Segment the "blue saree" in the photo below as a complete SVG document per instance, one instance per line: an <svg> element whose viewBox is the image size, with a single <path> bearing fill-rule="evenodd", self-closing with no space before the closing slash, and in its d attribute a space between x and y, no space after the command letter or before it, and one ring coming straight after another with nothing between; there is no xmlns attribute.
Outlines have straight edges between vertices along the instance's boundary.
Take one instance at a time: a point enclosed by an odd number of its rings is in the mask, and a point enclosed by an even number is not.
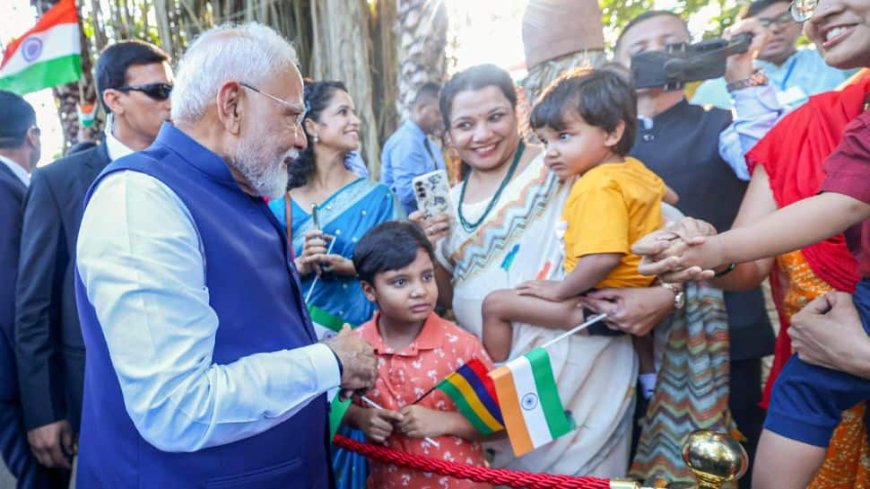
<svg viewBox="0 0 870 489"><path fill-rule="evenodd" d="M351 259L357 242L368 230L384 222L405 217L392 191L384 185L360 178L344 186L318 206L318 215L322 232L335 237L335 244L330 243L332 253ZM355 328L372 317L376 306L365 298L358 280L353 277L344 277L325 272L315 284L315 274L302 278L302 293L309 298L307 305L320 339L338 331L345 322ZM301 254L306 232L315 228L310 209L303 209L293 200L291 217L292 223L291 229L292 245L297 256ZM286 226L285 199L276 199L270 203L270 208L282 224Z"/></svg>

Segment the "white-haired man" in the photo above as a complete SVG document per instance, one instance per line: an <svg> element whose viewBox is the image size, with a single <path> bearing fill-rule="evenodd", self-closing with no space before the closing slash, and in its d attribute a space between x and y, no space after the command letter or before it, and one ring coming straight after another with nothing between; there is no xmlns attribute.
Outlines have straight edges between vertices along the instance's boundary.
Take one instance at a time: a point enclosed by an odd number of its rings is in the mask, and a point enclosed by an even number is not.
<svg viewBox="0 0 870 489"><path fill-rule="evenodd" d="M327 391L339 387L353 390L370 388L376 375L373 351L359 339L344 332L326 344L318 344L306 312L285 237L262 198L282 195L293 155L307 144L298 120L303 116L302 83L293 48L275 32L258 24L214 28L197 39L182 58L172 94L172 125L164 124L152 147L111 163L90 188L78 242L77 298L87 355L77 486L103 488L233 487L238 488L328 487L330 478L327 456Z"/></svg>

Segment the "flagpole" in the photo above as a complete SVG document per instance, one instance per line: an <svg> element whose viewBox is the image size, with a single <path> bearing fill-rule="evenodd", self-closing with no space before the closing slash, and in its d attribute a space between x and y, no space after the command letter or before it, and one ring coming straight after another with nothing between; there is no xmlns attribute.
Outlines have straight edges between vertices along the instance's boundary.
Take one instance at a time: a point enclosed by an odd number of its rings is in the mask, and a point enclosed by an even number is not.
<svg viewBox="0 0 870 489"><path fill-rule="evenodd" d="M441 382L440 380L439 382L425 392L415 400L412 404L413 405L418 403L434 391L438 386Z"/></svg>
<svg viewBox="0 0 870 489"><path fill-rule="evenodd" d="M545 349L562 340L578 332L583 330L596 323L606 318L608 316L605 314L599 314L594 316L582 324L577 326L553 339L541 345L540 347Z"/></svg>
<svg viewBox="0 0 870 489"><path fill-rule="evenodd" d="M321 274L317 274L313 280L304 300L307 305L310 299L314 289L317 283L321 276ZM331 254L333 248L338 238L334 237L331 242L326 252L326 256L327 255Z"/></svg>

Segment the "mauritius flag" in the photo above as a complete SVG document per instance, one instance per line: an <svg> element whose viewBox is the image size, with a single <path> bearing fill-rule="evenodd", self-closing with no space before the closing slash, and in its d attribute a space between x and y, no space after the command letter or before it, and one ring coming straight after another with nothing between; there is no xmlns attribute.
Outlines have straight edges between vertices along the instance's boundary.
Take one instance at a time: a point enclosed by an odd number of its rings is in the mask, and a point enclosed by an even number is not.
<svg viewBox="0 0 870 489"><path fill-rule="evenodd" d="M79 80L82 74L80 41L77 12L73 0L61 0L58 4L44 14L33 28L7 46L0 64L0 89L22 94Z"/></svg>
<svg viewBox="0 0 870 489"><path fill-rule="evenodd" d="M521 356L492 371L489 375L493 379L505 425L514 453L518 457L539 447L573 430L573 424L562 406L547 350L539 347Z"/></svg>
<svg viewBox="0 0 870 489"><path fill-rule="evenodd" d="M488 369L478 358L472 358L438 383L436 387L453 400L459 410L480 433L487 434L504 429L501 413L496 398L495 391L492 381L488 376Z"/></svg>

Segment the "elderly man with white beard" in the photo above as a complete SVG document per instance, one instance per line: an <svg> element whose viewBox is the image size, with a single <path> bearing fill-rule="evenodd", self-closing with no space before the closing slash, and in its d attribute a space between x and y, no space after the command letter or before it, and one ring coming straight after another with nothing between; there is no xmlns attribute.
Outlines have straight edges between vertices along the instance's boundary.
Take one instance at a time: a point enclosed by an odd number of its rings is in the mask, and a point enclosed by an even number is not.
<svg viewBox="0 0 870 489"><path fill-rule="evenodd" d="M122 489L226 487L239 488L329 487L330 477L327 454L327 391L369 389L376 377L375 357L364 341L345 332L326 343L318 344L299 289L299 279L288 251L286 238L263 198L282 196L287 182L287 166L307 143L299 123L303 115L302 84L293 47L267 26L251 25L218 27L200 35L181 60L172 96L172 125L164 124L152 147L111 163L90 188L78 241L77 298L87 355L77 487Z"/></svg>

